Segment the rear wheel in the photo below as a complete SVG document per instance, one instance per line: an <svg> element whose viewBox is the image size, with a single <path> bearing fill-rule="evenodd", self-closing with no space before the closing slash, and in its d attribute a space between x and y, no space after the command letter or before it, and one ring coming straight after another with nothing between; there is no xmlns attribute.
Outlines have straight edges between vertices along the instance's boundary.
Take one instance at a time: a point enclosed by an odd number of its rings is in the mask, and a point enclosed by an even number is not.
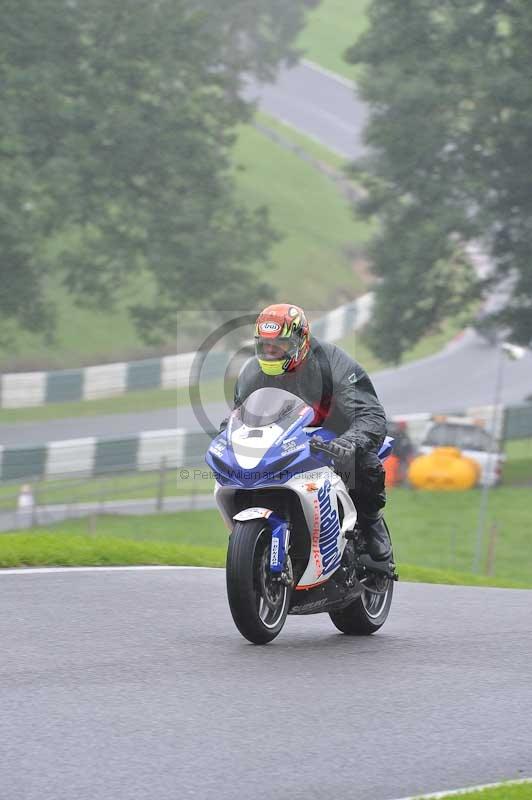
<svg viewBox="0 0 532 800"><path fill-rule="evenodd" d="M342 610L330 612L330 617L334 625L343 633L349 635L371 635L380 629L386 620L389 612L392 600L394 581L386 576L379 576L373 574L364 580L364 590L358 598Z"/></svg>
<svg viewBox="0 0 532 800"><path fill-rule="evenodd" d="M271 573L270 566L271 532L270 527L263 519L236 523L229 540L226 567L227 591L230 609L237 628L244 637L254 644L264 644L273 640L281 630L285 622L290 602L291 589L279 580L278 576Z"/></svg>

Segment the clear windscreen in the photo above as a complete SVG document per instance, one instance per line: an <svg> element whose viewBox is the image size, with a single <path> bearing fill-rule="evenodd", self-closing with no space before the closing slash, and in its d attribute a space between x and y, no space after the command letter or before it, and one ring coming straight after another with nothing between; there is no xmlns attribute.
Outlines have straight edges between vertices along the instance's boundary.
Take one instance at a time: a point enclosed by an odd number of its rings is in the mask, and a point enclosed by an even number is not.
<svg viewBox="0 0 532 800"><path fill-rule="evenodd" d="M251 428L256 428L274 424L287 429L308 405L296 396L284 390L275 388L262 388L253 392L235 412L235 422L239 422Z"/></svg>

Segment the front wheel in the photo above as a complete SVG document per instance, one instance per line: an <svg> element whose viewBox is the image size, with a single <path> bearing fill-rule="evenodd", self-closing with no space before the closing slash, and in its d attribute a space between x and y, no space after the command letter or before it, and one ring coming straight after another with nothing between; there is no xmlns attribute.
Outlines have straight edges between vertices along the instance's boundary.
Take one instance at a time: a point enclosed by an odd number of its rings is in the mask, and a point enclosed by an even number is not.
<svg viewBox="0 0 532 800"><path fill-rule="evenodd" d="M369 635L375 633L386 621L392 601L394 581L387 577L379 577L373 576L367 580L366 587L358 598L343 609L330 612L330 617L334 625L343 633L349 635Z"/></svg>
<svg viewBox="0 0 532 800"><path fill-rule="evenodd" d="M226 577L228 600L233 619L240 633L253 644L265 644L273 640L280 632L285 622L289 607L291 588L280 581L278 576L270 572L271 531L269 525L262 519L236 522L229 540L226 565Z"/></svg>

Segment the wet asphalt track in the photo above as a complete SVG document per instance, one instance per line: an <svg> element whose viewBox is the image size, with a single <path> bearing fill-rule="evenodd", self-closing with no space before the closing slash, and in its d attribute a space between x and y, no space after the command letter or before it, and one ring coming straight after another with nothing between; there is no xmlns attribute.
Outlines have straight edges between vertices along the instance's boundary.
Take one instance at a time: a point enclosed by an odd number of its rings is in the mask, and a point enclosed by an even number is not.
<svg viewBox="0 0 532 800"><path fill-rule="evenodd" d="M0 574L2 600L0 676L0 795L3 800L170 800L178 798L313 800L328 797L370 800L389 800L410 794L532 775L532 592L506 590L398 584L390 618L379 635L354 640L337 633L326 615L290 619L278 640L263 649L248 645L235 630L226 605L223 571L166 570L77 572L38 574Z"/></svg>

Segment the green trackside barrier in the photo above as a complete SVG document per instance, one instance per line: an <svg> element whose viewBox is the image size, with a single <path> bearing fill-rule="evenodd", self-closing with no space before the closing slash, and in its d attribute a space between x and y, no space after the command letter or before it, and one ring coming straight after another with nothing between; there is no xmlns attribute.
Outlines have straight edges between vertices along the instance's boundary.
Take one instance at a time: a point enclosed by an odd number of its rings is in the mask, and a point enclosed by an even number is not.
<svg viewBox="0 0 532 800"><path fill-rule="evenodd" d="M150 389L155 389L160 387L162 382L161 367L162 362L160 358L156 358L135 362L128 362L126 376L126 390L130 391Z"/></svg>
<svg viewBox="0 0 532 800"><path fill-rule="evenodd" d="M137 471L137 457L139 446L139 437L113 440L98 440L96 444L93 473L94 475L98 475L121 470L124 471Z"/></svg>
<svg viewBox="0 0 532 800"><path fill-rule="evenodd" d="M504 439L518 439L527 438L532 436L532 403L524 405L508 407L505 411L504 430Z"/></svg>
<svg viewBox="0 0 532 800"><path fill-rule="evenodd" d="M84 374L82 369L77 370L70 370L51 372L47 374L45 394L45 403L64 402L77 402L83 400L83 394Z"/></svg>
<svg viewBox="0 0 532 800"><path fill-rule="evenodd" d="M207 434L198 432L199 433L190 433L185 437L185 441L182 462L184 464L203 464L204 460L205 454L211 442L211 438Z"/></svg>
<svg viewBox="0 0 532 800"><path fill-rule="evenodd" d="M1 469L0 476L2 481L23 480L32 477L44 476L47 456L47 449L46 445L36 447L30 448L17 448L4 450L1 456Z"/></svg>

